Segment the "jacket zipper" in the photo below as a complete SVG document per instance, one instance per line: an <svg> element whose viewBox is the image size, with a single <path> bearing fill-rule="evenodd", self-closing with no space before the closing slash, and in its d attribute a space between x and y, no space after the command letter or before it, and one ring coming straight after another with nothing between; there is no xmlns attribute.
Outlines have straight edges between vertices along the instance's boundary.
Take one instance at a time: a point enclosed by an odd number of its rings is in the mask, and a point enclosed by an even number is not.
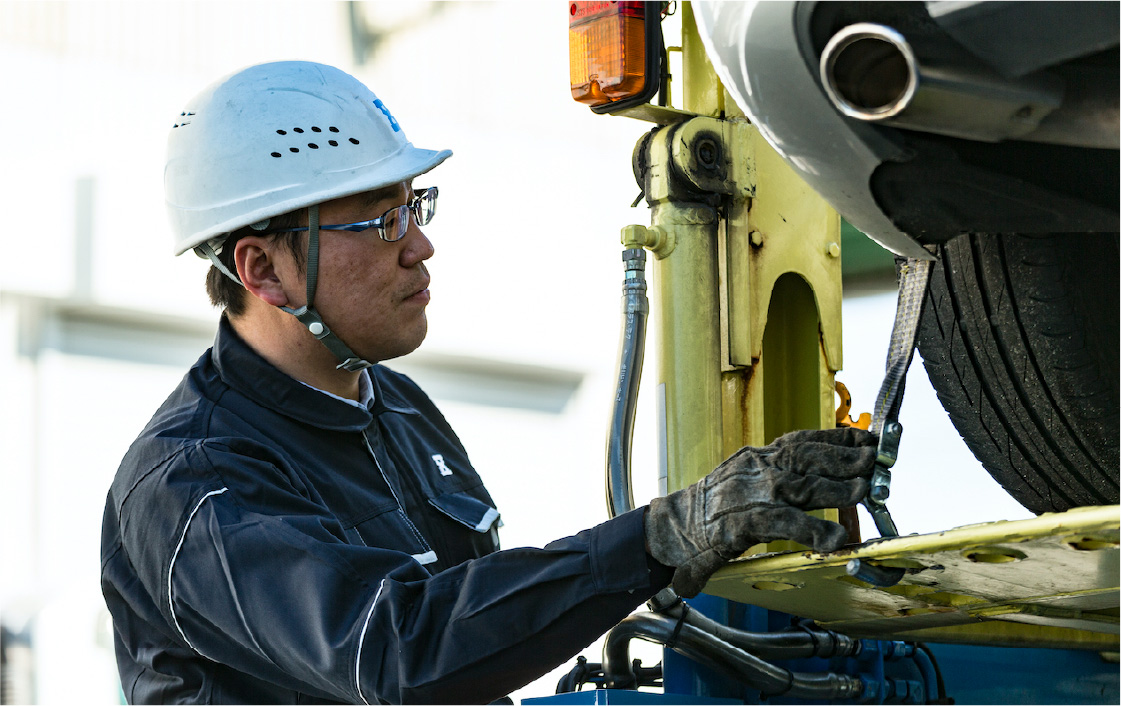
<svg viewBox="0 0 1121 706"><path fill-rule="evenodd" d="M436 559L435 554L431 547L408 516L403 505L392 483L381 465L367 436L363 433L363 440L367 451L386 484L389 488L398 506L398 513L426 553L430 553L434 556L431 561L421 562L423 564L435 563ZM414 555L420 562L420 555Z"/></svg>

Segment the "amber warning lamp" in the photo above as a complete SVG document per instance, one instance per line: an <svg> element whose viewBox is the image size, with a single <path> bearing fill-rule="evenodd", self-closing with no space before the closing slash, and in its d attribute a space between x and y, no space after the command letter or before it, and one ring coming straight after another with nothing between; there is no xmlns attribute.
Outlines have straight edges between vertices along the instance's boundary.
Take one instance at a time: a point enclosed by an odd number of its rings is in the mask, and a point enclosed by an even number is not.
<svg viewBox="0 0 1121 706"><path fill-rule="evenodd" d="M662 2L569 2L570 91L576 101L587 104L597 113L607 113L648 102L658 90L662 44L660 20Z"/></svg>

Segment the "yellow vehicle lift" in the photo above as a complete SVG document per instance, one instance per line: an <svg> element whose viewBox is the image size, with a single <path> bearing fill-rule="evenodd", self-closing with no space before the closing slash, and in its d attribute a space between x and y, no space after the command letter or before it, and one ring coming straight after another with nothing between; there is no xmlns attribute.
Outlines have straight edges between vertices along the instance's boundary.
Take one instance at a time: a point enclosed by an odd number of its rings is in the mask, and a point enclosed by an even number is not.
<svg viewBox="0 0 1121 706"><path fill-rule="evenodd" d="M651 209L651 225L623 228L625 247L644 247L654 255L652 317L657 353L656 384L664 491L673 491L696 481L743 445L765 445L786 431L835 425L835 375L842 367L840 217L795 175L724 92L697 38L689 3L681 3L682 41L682 64L683 108L642 104L615 113L658 124L636 147L636 169ZM790 543L762 544L716 574L705 593L813 619L823 627L854 636L976 644L1079 648L1116 652L1118 647L1119 507L1082 508L1019 521L999 521L926 534L872 541L825 556ZM879 587L851 575L852 567L903 570L896 585ZM854 524L834 509L824 516Z"/></svg>

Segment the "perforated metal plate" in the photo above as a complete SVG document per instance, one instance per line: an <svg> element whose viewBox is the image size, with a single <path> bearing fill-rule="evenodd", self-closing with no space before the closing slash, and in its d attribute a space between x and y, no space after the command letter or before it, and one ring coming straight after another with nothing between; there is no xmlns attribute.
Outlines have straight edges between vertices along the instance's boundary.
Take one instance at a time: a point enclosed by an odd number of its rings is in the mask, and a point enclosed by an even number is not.
<svg viewBox="0 0 1121 706"><path fill-rule="evenodd" d="M805 551L763 555L737 560L716 574L705 589L705 593L813 619L824 627L859 637L999 645L1021 645L1118 650L1119 560L1118 544L1121 507L1108 506L1084 508L1027 519L971 525L938 533L877 540L827 555ZM874 565L902 568L907 572L897 585L881 588L849 576L845 567L854 557Z"/></svg>

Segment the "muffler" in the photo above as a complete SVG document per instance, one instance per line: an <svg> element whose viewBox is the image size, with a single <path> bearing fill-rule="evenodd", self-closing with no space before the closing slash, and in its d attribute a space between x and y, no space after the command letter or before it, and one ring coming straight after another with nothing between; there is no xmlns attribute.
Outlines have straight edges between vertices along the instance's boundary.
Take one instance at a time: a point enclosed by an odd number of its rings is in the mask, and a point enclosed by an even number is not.
<svg viewBox="0 0 1121 706"><path fill-rule="evenodd" d="M827 44L819 61L821 80L829 99L840 112L849 117L904 128L990 142L1013 139L1102 148L1118 148L1118 115L1116 91L1098 89L1074 77L1042 72L1010 80L969 57L943 58L945 51L920 52L896 29L873 23L857 23L838 31Z"/></svg>

